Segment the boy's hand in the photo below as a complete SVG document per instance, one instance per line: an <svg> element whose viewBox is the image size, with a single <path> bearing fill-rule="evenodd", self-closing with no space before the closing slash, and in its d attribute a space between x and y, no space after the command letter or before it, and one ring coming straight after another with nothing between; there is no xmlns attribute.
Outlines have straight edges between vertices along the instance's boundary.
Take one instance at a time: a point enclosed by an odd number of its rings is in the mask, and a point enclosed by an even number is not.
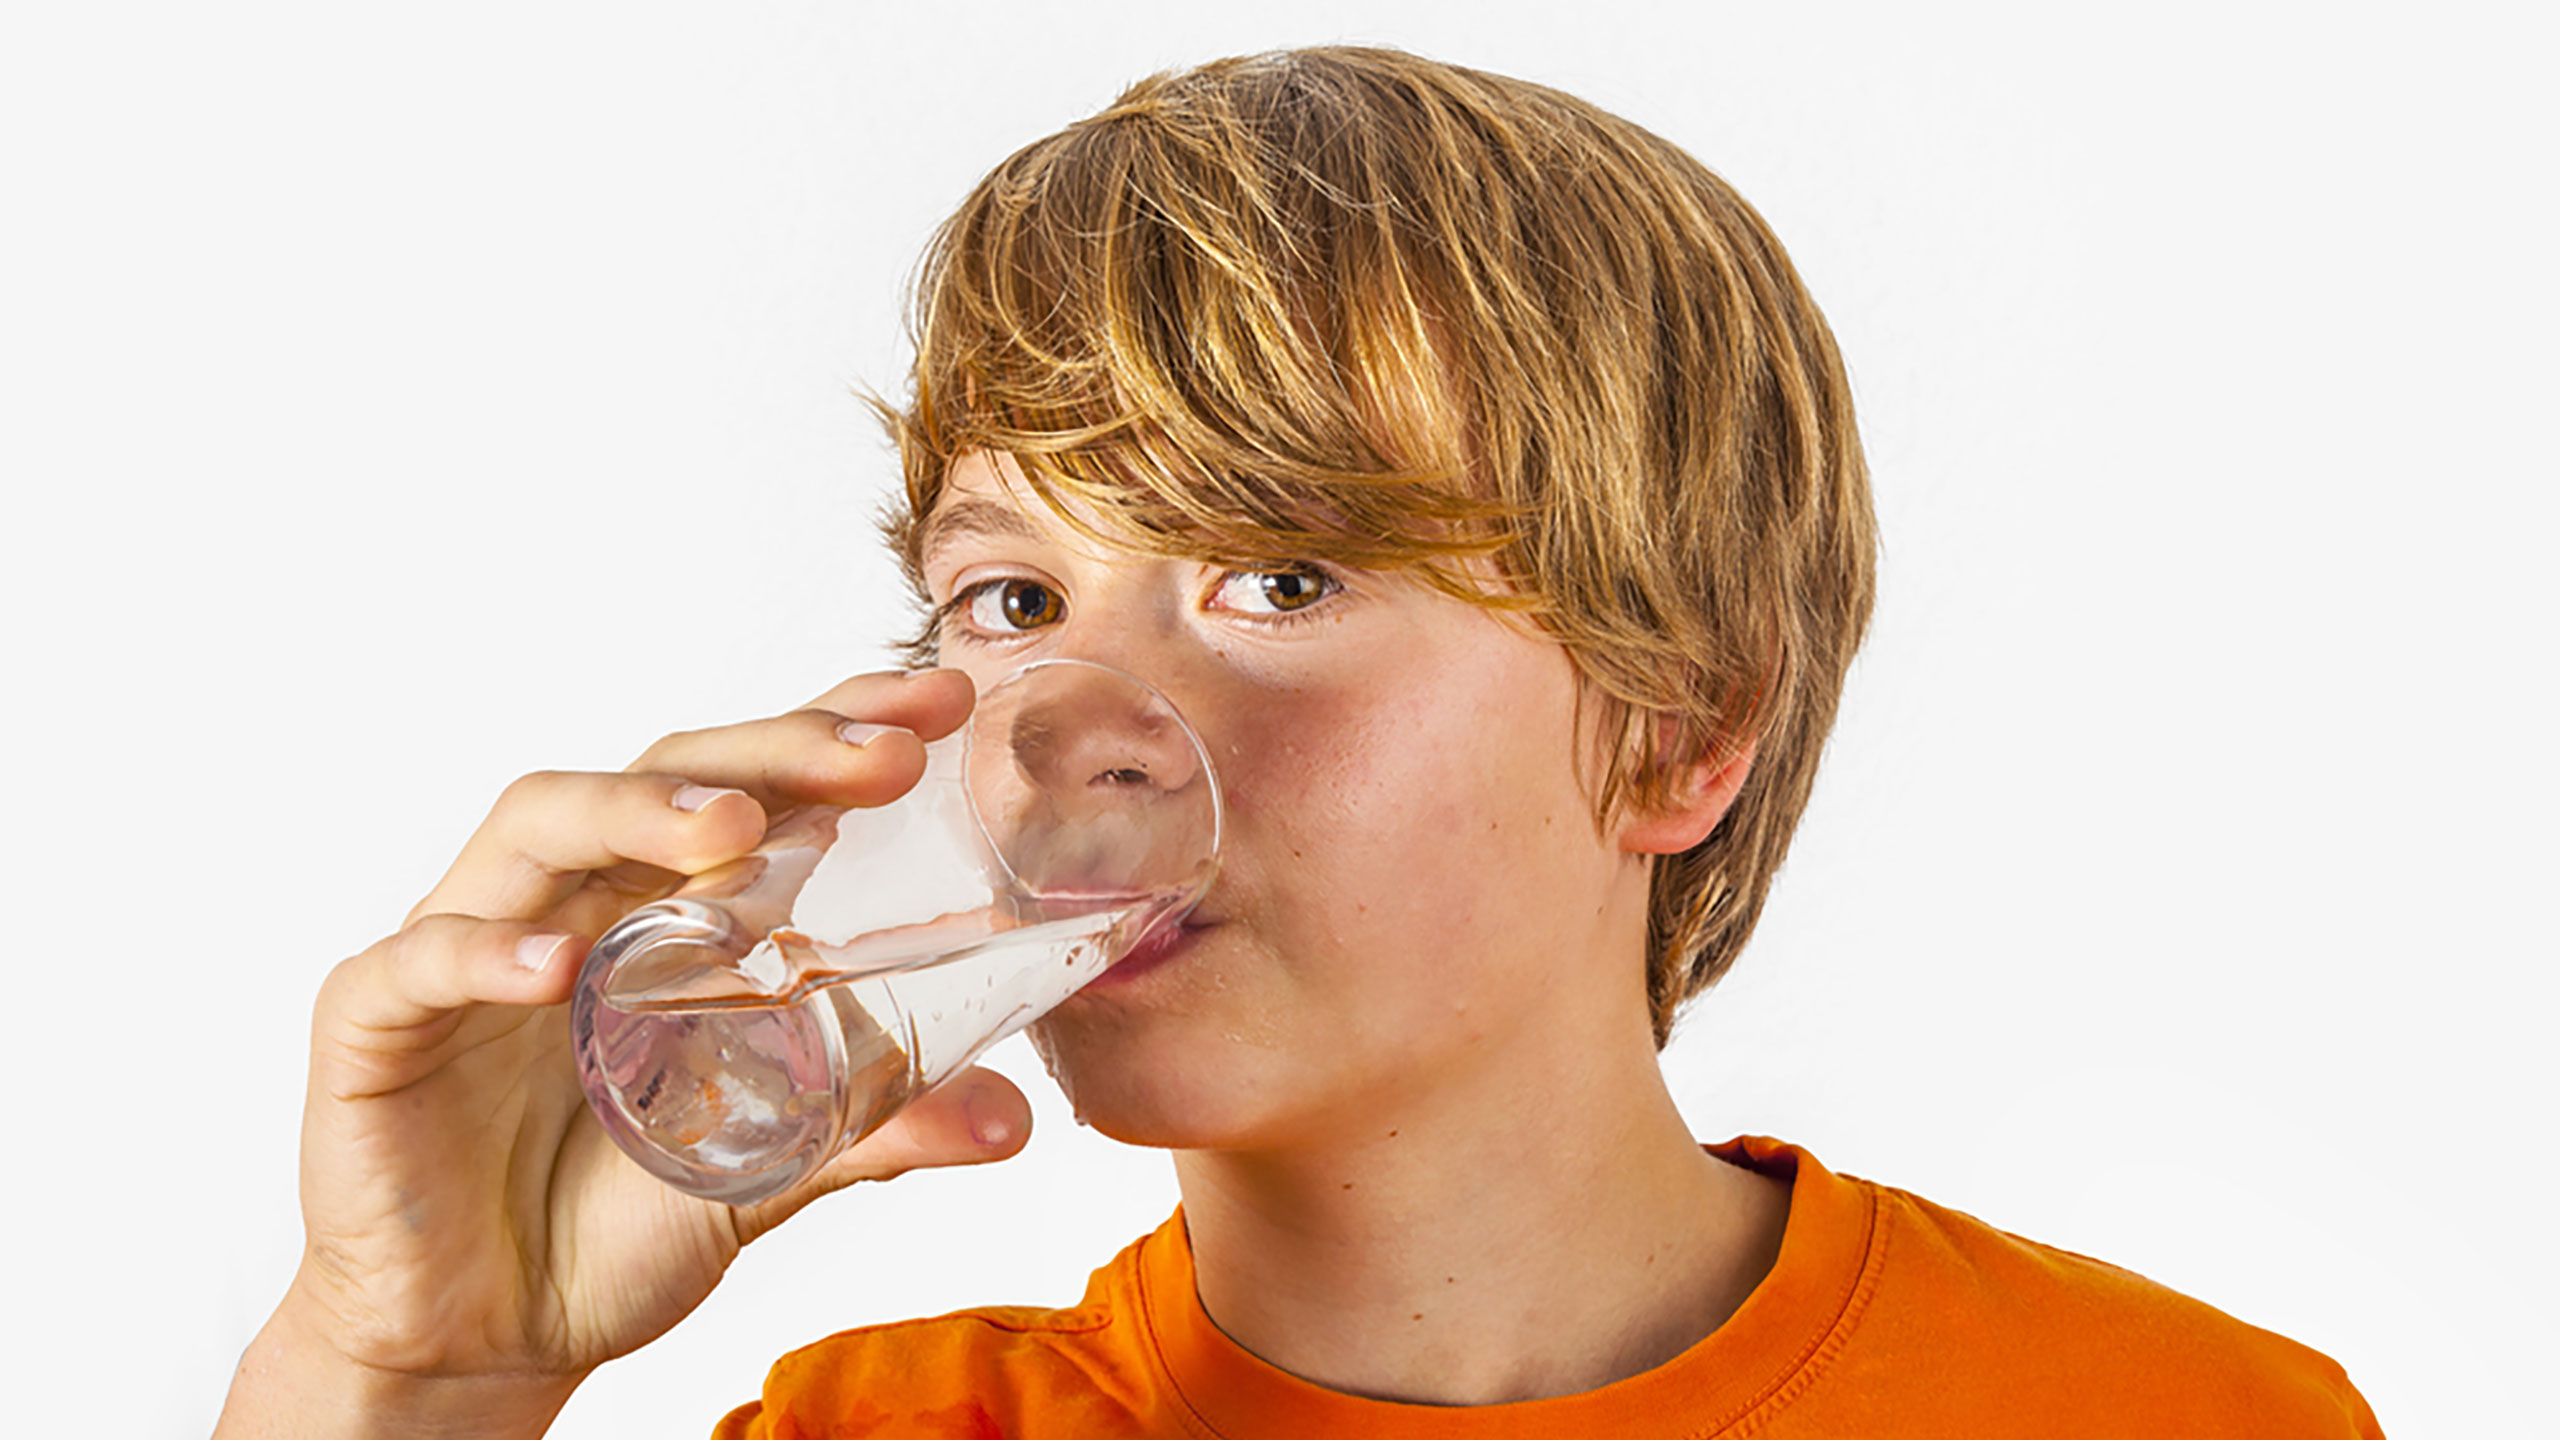
<svg viewBox="0 0 2560 1440"><path fill-rule="evenodd" d="M587 945L626 912L755 847L770 815L803 803L882 805L914 786L923 768L921 742L955 730L973 700L966 677L941 672L857 677L790 716L665 738L623 774L536 774L511 785L444 878L396 933L333 971L318 1000L300 1162L306 1255L283 1304L245 1358L224 1417L224 1433L326 1433L321 1414L382 1434L395 1415L447 1430L467 1417L487 1429L538 1432L586 1372L657 1337L702 1301L743 1246L821 1194L917 1167L997 1160L1018 1151L1030 1125L1027 1102L1002 1076L976 1070L932 1093L796 1190L744 1209L697 1200L663 1185L621 1156L586 1107L569 1052L566 1006ZM867 732L847 719L909 731Z"/></svg>

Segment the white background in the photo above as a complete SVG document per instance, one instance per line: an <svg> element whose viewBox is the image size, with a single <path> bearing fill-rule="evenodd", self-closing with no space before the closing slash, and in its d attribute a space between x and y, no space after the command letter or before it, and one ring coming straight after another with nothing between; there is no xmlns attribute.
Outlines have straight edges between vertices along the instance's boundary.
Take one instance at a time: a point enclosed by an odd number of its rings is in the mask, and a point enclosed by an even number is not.
<svg viewBox="0 0 2560 1440"><path fill-rule="evenodd" d="M2422 21L2355 6L1164 5L305 5L14 6L0 30L0 406L12 1052L0 1313L10 1430L199 1434L298 1254L293 1158L308 1001L326 968L397 922L511 776L536 767L616 768L661 731L781 710L884 655L904 610L869 529L895 468L850 385L901 386L900 285L930 228L990 165L1153 69L1282 43L1384 41L1572 89L1686 145L1763 208L1827 308L1853 368L1887 541L1882 604L1816 804L1756 945L1665 1060L1701 1136L1763 1131L2016 1231L2123 1263L2340 1358L2396 1436L2530 1434L2551 1422L2524 1379L2560 1348L2552 1291L2552 734L2552 120L2522 9L2431 6ZM1055 1302L1174 1202L1167 1165L1075 1130L1019 1042L998 1056L1045 1108L1025 1159L840 1195L753 1250L695 1318L580 1392L555 1434L701 1434L786 1349L847 1325L992 1301Z"/></svg>

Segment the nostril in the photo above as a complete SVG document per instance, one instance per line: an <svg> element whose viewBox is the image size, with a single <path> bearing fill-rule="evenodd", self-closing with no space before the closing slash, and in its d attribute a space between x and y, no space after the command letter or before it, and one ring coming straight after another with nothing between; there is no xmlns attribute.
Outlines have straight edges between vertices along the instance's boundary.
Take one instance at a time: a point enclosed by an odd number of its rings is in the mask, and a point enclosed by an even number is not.
<svg viewBox="0 0 2560 1440"><path fill-rule="evenodd" d="M1141 785L1147 783L1150 778L1145 770L1137 767L1121 767L1105 771L1095 777L1092 783L1112 785Z"/></svg>

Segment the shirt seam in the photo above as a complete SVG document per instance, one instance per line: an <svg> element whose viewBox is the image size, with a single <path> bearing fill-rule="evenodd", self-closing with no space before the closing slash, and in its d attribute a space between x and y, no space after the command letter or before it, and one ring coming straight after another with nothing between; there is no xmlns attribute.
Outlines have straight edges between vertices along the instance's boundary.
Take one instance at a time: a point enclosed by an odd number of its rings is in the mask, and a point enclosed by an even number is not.
<svg viewBox="0 0 2560 1440"><path fill-rule="evenodd" d="M1866 1181L1854 1181L1867 1202L1867 1224L1861 1247L1864 1253L1859 1273L1830 1322L1762 1392L1719 1419L1689 1432L1691 1440L1742 1440L1765 1429L1827 1374L1864 1318L1882 1278L1892 1239L1891 1217L1879 1188Z"/></svg>
<svg viewBox="0 0 2560 1440"><path fill-rule="evenodd" d="M1881 1282L1891 1244L1892 1224L1882 1188L1864 1180L1853 1181L1867 1205L1860 1270L1830 1321L1762 1391L1705 1426L1685 1432L1694 1440L1742 1440L1764 1429L1828 1373L1862 1321ZM1142 1283L1133 1286L1149 1357L1181 1407L1177 1413L1190 1432L1218 1440L1228 1438L1201 1410L1184 1388L1165 1351L1150 1288Z"/></svg>
<svg viewBox="0 0 2560 1440"><path fill-rule="evenodd" d="M1179 1405L1176 1415L1192 1433L1216 1440L1227 1440L1226 1434L1211 1422L1189 1395L1164 1349L1164 1342L1151 1286L1146 1281L1149 1257L1145 1248L1161 1241L1161 1231L1143 1238L1132 1269L1131 1288L1150 1361Z"/></svg>
<svg viewBox="0 0 2560 1440"><path fill-rule="evenodd" d="M1015 1335L1087 1335L1110 1327L1110 1316L1086 1305L1047 1311L1022 1306L1041 1318L1020 1323L978 1310L956 1311L940 1315L879 1322L868 1325L849 1327L790 1351L782 1358L787 1361L804 1353L822 1350L840 1341L901 1332L916 1332L951 1324L973 1324ZM1059 1321L1044 1317L1075 1316L1072 1321Z"/></svg>

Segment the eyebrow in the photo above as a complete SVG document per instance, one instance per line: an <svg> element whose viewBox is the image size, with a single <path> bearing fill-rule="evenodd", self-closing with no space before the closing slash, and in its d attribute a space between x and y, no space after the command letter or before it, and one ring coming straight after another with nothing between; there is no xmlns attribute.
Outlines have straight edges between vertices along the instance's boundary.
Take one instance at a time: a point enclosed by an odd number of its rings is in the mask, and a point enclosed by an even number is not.
<svg viewBox="0 0 2560 1440"><path fill-rule="evenodd" d="M937 550L963 536L984 535L1033 540L1044 538L1043 530L1017 509L983 500L962 499L937 508L924 522L915 554L921 559L930 559Z"/></svg>

